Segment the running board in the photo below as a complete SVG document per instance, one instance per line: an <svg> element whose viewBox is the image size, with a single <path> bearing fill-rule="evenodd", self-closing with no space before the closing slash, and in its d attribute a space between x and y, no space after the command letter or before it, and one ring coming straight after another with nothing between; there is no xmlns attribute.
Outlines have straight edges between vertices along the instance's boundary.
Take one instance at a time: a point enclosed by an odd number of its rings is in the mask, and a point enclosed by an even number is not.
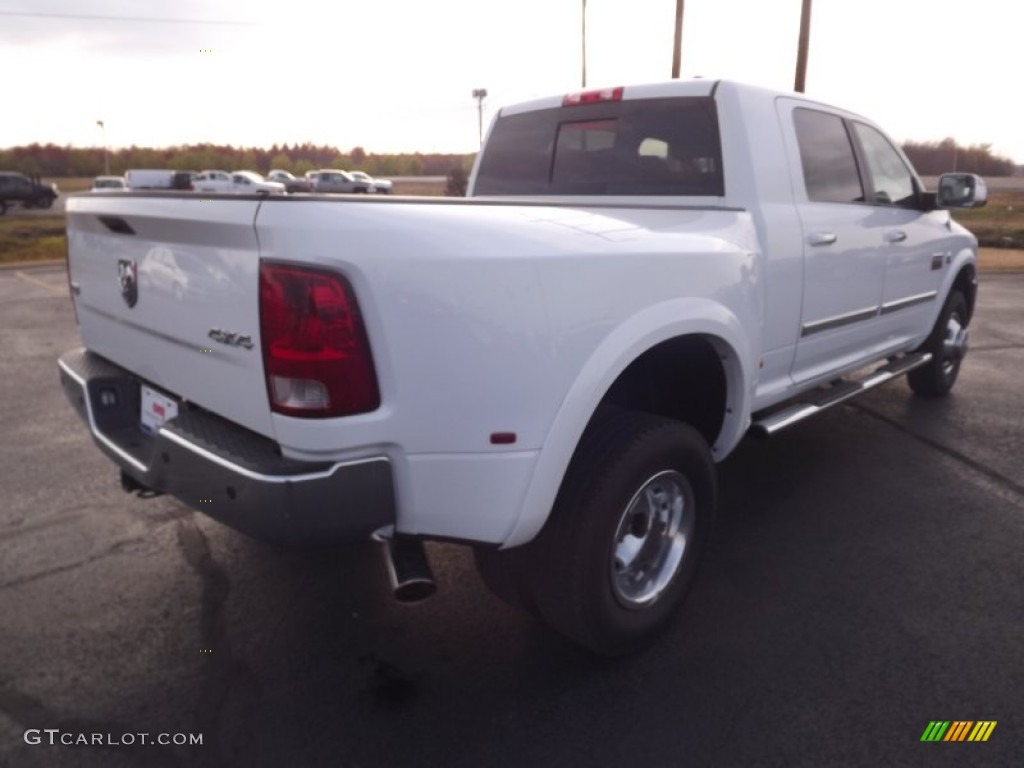
<svg viewBox="0 0 1024 768"><path fill-rule="evenodd" d="M932 358L931 353L922 352L909 354L894 360L878 368L864 378L857 380L838 380L827 388L814 390L808 394L809 398L783 408L763 414L754 414L750 430L754 436L767 437L856 396L888 382L893 379L928 363Z"/></svg>

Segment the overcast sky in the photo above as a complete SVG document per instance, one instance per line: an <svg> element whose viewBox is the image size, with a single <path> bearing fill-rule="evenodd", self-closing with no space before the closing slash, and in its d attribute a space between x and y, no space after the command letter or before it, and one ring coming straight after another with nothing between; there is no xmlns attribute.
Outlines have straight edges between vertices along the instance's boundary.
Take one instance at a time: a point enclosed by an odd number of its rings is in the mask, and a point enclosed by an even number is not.
<svg viewBox="0 0 1024 768"><path fill-rule="evenodd" d="M4 77L0 148L35 142L77 146L162 146L208 142L247 146L306 142L379 152L417 151L468 152L477 147L477 111L471 90L486 87L485 122L499 104L579 89L581 77L581 0L148 0L0 0L0 70ZM994 150L1024 164L1024 124L1021 83L1024 7L1012 0L814 0L806 94L860 113L880 123L896 140L938 140L951 135L963 144L992 143ZM781 90L792 90L801 0L685 0L682 75L741 80ZM588 85L595 86L664 80L670 76L675 0L588 0Z"/></svg>

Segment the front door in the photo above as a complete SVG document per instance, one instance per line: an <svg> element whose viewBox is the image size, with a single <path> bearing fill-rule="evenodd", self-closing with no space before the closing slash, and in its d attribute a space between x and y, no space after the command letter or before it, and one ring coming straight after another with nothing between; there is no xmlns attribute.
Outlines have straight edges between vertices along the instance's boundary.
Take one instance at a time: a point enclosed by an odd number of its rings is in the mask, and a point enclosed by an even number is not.
<svg viewBox="0 0 1024 768"><path fill-rule="evenodd" d="M882 332L895 343L905 342L927 330L938 311L939 293L953 257L952 234L947 226L949 215L946 211L922 211L921 191L913 173L889 139L874 127L855 120L852 126L871 180L872 201L876 216L882 224L886 262L886 274L880 313Z"/></svg>

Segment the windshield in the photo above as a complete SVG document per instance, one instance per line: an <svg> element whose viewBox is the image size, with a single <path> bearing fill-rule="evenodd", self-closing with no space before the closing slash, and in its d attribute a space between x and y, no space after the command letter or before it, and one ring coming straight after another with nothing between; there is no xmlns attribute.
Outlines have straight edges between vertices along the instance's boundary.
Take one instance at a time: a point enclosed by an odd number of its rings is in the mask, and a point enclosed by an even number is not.
<svg viewBox="0 0 1024 768"><path fill-rule="evenodd" d="M641 99L568 106L500 117L489 136L474 188L475 195L655 195L720 196L724 194L720 141L715 101L709 97Z"/></svg>

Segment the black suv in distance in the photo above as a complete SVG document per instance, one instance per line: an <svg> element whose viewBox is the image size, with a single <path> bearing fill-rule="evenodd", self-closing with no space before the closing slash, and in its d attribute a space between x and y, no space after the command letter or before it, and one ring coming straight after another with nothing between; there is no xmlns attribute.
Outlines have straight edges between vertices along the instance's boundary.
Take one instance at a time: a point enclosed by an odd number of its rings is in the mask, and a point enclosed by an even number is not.
<svg viewBox="0 0 1024 768"><path fill-rule="evenodd" d="M16 172L0 171L0 215L4 214L9 204L20 204L26 208L50 208L59 193L56 184L43 184L38 177L31 178L24 174Z"/></svg>

